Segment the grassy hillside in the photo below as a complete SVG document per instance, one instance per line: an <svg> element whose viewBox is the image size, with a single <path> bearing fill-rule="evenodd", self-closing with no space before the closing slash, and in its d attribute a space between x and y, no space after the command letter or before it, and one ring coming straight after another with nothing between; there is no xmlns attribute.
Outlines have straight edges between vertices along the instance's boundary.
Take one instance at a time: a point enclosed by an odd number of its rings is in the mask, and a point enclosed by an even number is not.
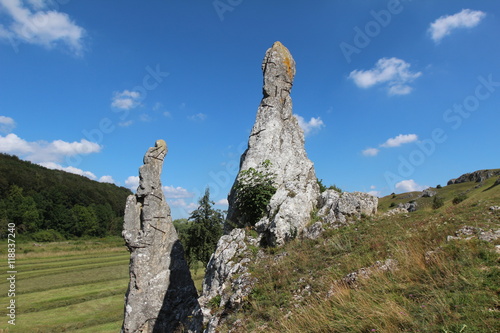
<svg viewBox="0 0 500 333"><path fill-rule="evenodd" d="M447 240L447 235L455 236L455 232L466 225L486 231L500 229L500 211L488 209L494 205L500 205L500 186L493 186L496 177L476 188L477 183L466 183L447 186L435 190L445 201L440 209L432 209L432 198L419 198L416 192L381 198L379 215L372 218L364 218L349 226L335 230L327 230L318 240L296 240L279 249L270 249L250 268L258 281L243 311L231 314L223 332L233 327L233 332L470 332L500 332L500 276L499 253L495 247L500 241L488 242L480 240L475 235L469 240ZM406 202L416 200L420 208L416 212L384 217L392 202ZM388 258L397 263L396 268L388 270L374 268L377 261L384 263ZM465 192L468 198L457 204L452 204L453 198ZM357 278L353 283L351 274L349 280L342 279L356 271ZM371 267L370 273L359 269Z"/></svg>
<svg viewBox="0 0 500 333"><path fill-rule="evenodd" d="M123 317L124 296L128 285L129 277L128 269L129 255L122 239L118 237L100 239L45 243L40 246L29 243L17 244L16 302L17 306L16 327L7 324L6 309L3 305L7 305L10 299L5 292L0 297L0 317L4 319L0 323L0 332L5 329L9 332L51 333L60 332L94 333L98 332L115 333L120 331ZM0 278L2 290L6 290L7 267L6 262L1 265ZM201 289L202 269L194 277L197 288ZM7 251L3 245L0 252L4 258Z"/></svg>

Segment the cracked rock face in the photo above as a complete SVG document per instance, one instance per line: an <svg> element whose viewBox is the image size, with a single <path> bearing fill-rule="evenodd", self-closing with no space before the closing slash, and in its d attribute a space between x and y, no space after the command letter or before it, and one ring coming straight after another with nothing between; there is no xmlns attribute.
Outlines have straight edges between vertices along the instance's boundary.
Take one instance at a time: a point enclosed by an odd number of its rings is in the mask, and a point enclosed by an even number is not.
<svg viewBox="0 0 500 333"><path fill-rule="evenodd" d="M121 332L173 332L177 330L196 331L201 330L201 313L194 310L199 307L197 300L197 293L187 264L184 258L183 249L173 225L170 213L170 209L164 198L160 178L164 159L167 153L167 146L164 140L158 140L154 147L148 149L144 157L144 165L139 168L140 183L136 194L128 197L125 210L123 237L131 254L130 261L130 283L125 298L124 320ZM190 317L194 312L199 314Z"/></svg>
<svg viewBox="0 0 500 333"><path fill-rule="evenodd" d="M261 234L266 245L282 245L287 239L292 238L304 228L310 219L310 213L316 206L319 189L313 164L308 158L304 146L304 135L296 117L292 113L292 102L290 94L295 74L295 62L287 48L279 42L275 42L271 48L267 50L262 66L264 78L263 91L263 98L258 109L256 120L249 138L248 148L241 158L240 172L252 168L258 169L264 161L269 160L272 164L268 171L276 176L275 181L276 192L272 197L267 208L267 213L256 225L256 230ZM226 227L243 226L247 224L237 206L237 195L234 186L228 198L229 207Z"/></svg>

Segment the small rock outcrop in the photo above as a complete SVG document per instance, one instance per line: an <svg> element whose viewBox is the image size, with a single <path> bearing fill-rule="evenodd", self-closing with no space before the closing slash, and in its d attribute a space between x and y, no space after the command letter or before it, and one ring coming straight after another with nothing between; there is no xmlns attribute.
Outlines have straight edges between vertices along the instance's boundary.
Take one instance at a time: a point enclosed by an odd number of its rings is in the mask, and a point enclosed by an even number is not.
<svg viewBox="0 0 500 333"><path fill-rule="evenodd" d="M500 176L500 170L480 170L473 172L464 174L459 177L455 179L452 179L448 181L447 185L457 184L467 182L482 182L492 177L496 176Z"/></svg>
<svg viewBox="0 0 500 333"><path fill-rule="evenodd" d="M376 214L378 203L378 198L370 194L359 192L347 193L349 192L340 193L334 190L325 190L320 196L318 205L319 207L317 214L323 221L333 227L337 228L359 218L363 215L370 216Z"/></svg>
<svg viewBox="0 0 500 333"><path fill-rule="evenodd" d="M154 147L148 149L144 157L144 165L139 168L140 182L136 194L128 197L125 210L123 237L131 254L130 261L130 282L125 298L124 322L122 328L123 333L169 332L184 331L196 332L200 331L202 318L197 299L197 292L190 274L189 268L184 258L184 252L171 219L170 209L164 198L160 177L164 159L167 153L167 146L164 140L158 140Z"/></svg>
<svg viewBox="0 0 500 333"><path fill-rule="evenodd" d="M432 197L436 195L437 193L436 191L432 190L429 188L427 189L426 189L422 192L421 196L424 197Z"/></svg>
<svg viewBox="0 0 500 333"><path fill-rule="evenodd" d="M257 231L262 235L264 243L271 246L280 245L302 230L309 221L311 212L316 206L319 193L319 188L313 164L308 158L304 146L304 135L296 117L292 113L292 102L290 94L296 70L295 62L287 48L279 42L275 42L271 48L267 50L262 65L264 79L263 90L263 98L258 109L255 123L249 138L247 151L241 156L240 171L228 198L229 204L227 219L229 228L246 226L249 224L240 210L237 202L238 198L236 187L242 172L251 168L257 168L266 161L270 161L269 172L275 176L274 181L276 192L271 198L267 208L267 212L255 225Z"/></svg>

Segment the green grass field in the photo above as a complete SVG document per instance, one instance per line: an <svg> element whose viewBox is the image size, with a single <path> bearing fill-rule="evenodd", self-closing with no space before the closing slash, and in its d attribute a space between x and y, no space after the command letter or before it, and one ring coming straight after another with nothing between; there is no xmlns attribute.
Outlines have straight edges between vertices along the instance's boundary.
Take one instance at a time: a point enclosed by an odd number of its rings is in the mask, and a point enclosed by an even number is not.
<svg viewBox="0 0 500 333"><path fill-rule="evenodd" d="M8 324L6 313L10 299L7 295L7 259L1 265L0 278L2 289L0 296L1 312L0 332L52 333L59 332L120 332L123 316L124 297L128 283L128 272L129 254L121 238L112 238L35 244L31 242L18 243L16 249L16 317L15 326ZM204 269L198 269L195 277L195 285L200 289ZM2 257L6 259L6 245L2 244Z"/></svg>

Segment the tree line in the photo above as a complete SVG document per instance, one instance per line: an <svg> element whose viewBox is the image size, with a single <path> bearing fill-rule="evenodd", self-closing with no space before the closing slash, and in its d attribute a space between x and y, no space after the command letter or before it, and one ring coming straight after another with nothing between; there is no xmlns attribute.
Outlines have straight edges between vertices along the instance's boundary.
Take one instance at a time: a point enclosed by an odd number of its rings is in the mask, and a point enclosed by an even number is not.
<svg viewBox="0 0 500 333"><path fill-rule="evenodd" d="M17 233L27 235L38 241L46 241L85 236L98 236L117 235L121 234L126 197L132 193L129 189L111 184L94 181L85 177L58 170L53 170L22 160L15 156L0 153L0 237L4 237L6 232L8 223L16 223Z"/></svg>

